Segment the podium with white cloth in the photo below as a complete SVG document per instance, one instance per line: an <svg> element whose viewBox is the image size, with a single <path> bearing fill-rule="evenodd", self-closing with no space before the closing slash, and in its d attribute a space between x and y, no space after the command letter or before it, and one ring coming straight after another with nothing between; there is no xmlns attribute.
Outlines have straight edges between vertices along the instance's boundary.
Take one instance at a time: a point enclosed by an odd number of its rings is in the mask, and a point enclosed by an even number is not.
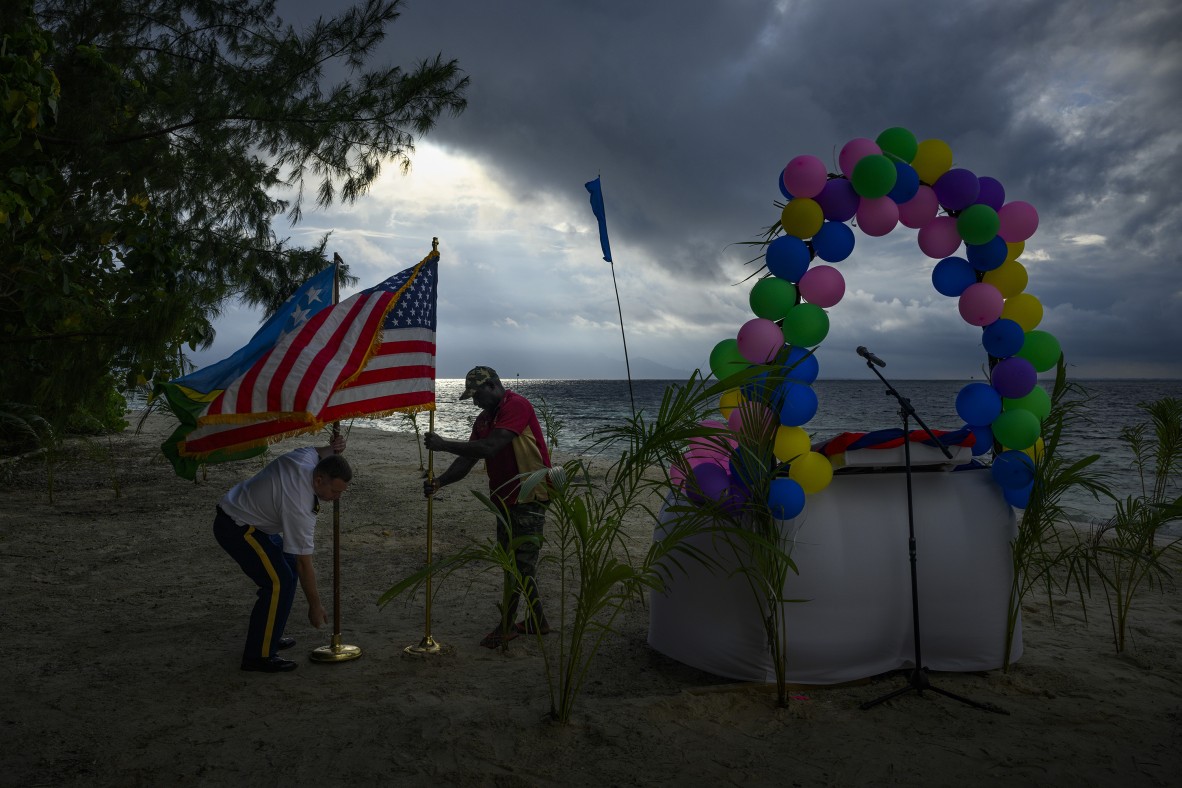
<svg viewBox="0 0 1182 788"><path fill-rule="evenodd" d="M787 681L804 684L836 684L914 666L914 650L905 473L901 467L885 471L838 473L826 489L809 497L804 513L783 525L783 534L800 573L788 575L784 598L806 600L785 604ZM1006 620L1012 573L1010 542L1016 534L1016 517L986 468L971 468L955 471L915 468L912 476L922 660L933 671L977 671L1002 667L1005 642ZM651 593L649 643L653 648L687 665L724 677L746 681L773 682L775 674L757 602L746 579L734 571L740 559L714 535L691 536L696 546L716 558L721 566L707 567L691 560L671 568L666 591ZM1010 658L1016 661L1022 654L1021 624L1018 620Z"/></svg>

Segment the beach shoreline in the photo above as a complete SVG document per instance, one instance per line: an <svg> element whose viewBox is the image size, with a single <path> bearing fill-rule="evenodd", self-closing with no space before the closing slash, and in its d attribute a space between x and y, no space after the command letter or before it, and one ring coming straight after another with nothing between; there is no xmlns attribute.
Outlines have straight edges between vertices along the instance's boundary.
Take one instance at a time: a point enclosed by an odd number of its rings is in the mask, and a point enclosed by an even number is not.
<svg viewBox="0 0 1182 788"><path fill-rule="evenodd" d="M911 693L864 712L858 705L907 684L900 673L837 686L795 687L788 708L776 709L774 686L737 683L677 663L647 645L648 609L639 603L626 608L592 664L569 726L546 721L550 705L538 641L519 637L504 655L476 645L494 618L498 573L468 567L440 584L432 606L431 635L445 647L441 655L413 657L403 652L426 634L422 594L377 607L379 595L426 561L426 511L414 434L352 429L348 451L357 479L340 506L342 641L362 647L362 658L328 666L307 661L307 652L330 641L331 629L313 630L299 594L288 627L300 669L286 675L243 674L236 664L254 588L215 543L210 530L215 503L231 485L261 468L261 459L210 467L194 484L177 478L157 449L172 426L165 416L151 416L144 431L74 443L71 457L54 461L52 504L44 458L28 458L0 469L11 492L0 506L0 567L10 635L0 642L9 675L1 688L0 764L6 785L310 785L342 780L362 785L633 785L637 784L914 785L1172 785L1182 767L1182 591L1143 592L1133 610L1130 650L1115 655L1101 601L1027 599L1023 609L1024 654L1008 673L933 673L932 684L1005 709L1008 715L986 713L932 692ZM438 496L433 506L433 552L439 557L492 534L491 518L470 491L482 489L484 474L474 473ZM326 607L332 604L332 517L321 514L315 559ZM650 541L653 524L639 517L627 527L638 547ZM312 436L273 446L271 455L318 441ZM544 597L555 580L541 576Z"/></svg>

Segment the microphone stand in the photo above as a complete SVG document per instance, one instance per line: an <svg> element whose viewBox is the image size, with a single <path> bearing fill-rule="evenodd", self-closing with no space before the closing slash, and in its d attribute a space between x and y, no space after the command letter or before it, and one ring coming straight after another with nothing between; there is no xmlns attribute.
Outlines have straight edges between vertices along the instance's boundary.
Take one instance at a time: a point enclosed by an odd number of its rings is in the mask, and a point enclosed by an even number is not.
<svg viewBox="0 0 1182 788"><path fill-rule="evenodd" d="M916 554L916 542L914 520L912 482L912 471L909 434L909 419L914 418L916 422L932 439L948 459L952 460L952 454L917 414L908 398L903 397L884 377L876 368L869 354L865 363L885 386L887 395L895 397L900 407L898 412L902 420L909 536L908 543L910 563L911 593L913 628L914 665L909 674L907 685L873 700L861 704L859 708L866 710L886 701L913 690L922 697L923 690L930 690L976 708L997 713L1008 714L1005 710L994 705L977 702L932 685L922 661Z"/></svg>

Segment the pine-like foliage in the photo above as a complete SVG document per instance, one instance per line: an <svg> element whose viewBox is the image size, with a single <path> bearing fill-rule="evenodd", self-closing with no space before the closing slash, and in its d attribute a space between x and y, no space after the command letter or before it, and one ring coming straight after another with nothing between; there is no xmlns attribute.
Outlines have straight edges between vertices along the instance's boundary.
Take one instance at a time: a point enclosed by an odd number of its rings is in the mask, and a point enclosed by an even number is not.
<svg viewBox="0 0 1182 788"><path fill-rule="evenodd" d="M387 163L408 167L416 139L430 131L441 114L462 112L468 80L456 63L438 56L409 68L366 66L399 11L400 0L371 0L298 31L280 21L270 0L39 0L18 5L17 15L4 19L0 66L0 400L28 404L57 425L80 411L99 411L109 400L113 370L127 370L132 377L175 374L180 348L208 346L212 339L211 320L232 297L272 309L324 264L324 240L311 249L295 248L274 230L275 219L299 220L307 192L322 206L361 197Z"/></svg>

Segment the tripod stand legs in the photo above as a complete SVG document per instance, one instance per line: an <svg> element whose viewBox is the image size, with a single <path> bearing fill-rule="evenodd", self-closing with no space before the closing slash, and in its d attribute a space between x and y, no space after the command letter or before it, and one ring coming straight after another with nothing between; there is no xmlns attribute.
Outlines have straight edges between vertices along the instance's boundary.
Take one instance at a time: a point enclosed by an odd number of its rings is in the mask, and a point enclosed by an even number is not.
<svg viewBox="0 0 1182 788"><path fill-rule="evenodd" d="M992 704L978 702L931 685L925 669L917 667L912 669L906 686L860 705L861 709L866 710L911 691L913 691L922 696L923 690L929 690L965 704L986 711L1008 715L1008 711Z"/></svg>

